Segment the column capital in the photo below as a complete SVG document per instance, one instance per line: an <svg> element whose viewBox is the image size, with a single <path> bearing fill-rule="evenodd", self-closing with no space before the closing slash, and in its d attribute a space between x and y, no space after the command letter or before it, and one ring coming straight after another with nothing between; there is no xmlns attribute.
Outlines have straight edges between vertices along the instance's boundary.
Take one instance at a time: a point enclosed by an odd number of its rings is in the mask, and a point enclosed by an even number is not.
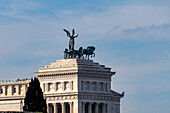
<svg viewBox="0 0 170 113"><path fill-rule="evenodd" d="M63 106L65 106L65 102L63 102L59 103Z"/></svg>
<svg viewBox="0 0 170 113"><path fill-rule="evenodd" d="M97 103L94 104L98 106L100 103L95 102Z"/></svg>
<svg viewBox="0 0 170 113"><path fill-rule="evenodd" d="M92 106L93 102L88 102L90 106L91 104Z"/></svg>
<svg viewBox="0 0 170 113"><path fill-rule="evenodd" d="M69 102L69 105L72 105L73 103L74 102Z"/></svg>
<svg viewBox="0 0 170 113"><path fill-rule="evenodd" d="M57 105L55 104L57 103L52 103L53 106Z"/></svg>
<svg viewBox="0 0 170 113"><path fill-rule="evenodd" d="M82 102L83 105L87 104L85 103L87 102Z"/></svg>

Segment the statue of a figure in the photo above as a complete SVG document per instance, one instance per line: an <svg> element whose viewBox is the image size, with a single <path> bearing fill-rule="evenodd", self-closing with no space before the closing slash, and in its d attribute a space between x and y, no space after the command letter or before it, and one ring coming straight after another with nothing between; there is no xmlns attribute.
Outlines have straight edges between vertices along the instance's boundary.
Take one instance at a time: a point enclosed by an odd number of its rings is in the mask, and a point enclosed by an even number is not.
<svg viewBox="0 0 170 113"><path fill-rule="evenodd" d="M70 37L69 44L69 51L74 51L74 45L75 41L74 43L74 38L78 37L78 33L76 36L74 36L75 32L73 28L72 33L72 35L70 35L70 32L65 29L62 29L67 33L67 37Z"/></svg>
<svg viewBox="0 0 170 113"><path fill-rule="evenodd" d="M95 57L95 52L94 54L95 47L93 46L88 46L87 49L83 49L83 47L80 47L79 50L74 49L74 43L75 45L74 38L78 37L78 33L76 36L75 33L74 29L72 30L72 34L70 34L70 32L65 29L62 29L67 33L67 37L69 37L70 38L69 43L69 49L65 48L64 54L64 58L67 59L75 58L82 59L89 59L90 56L90 58Z"/></svg>

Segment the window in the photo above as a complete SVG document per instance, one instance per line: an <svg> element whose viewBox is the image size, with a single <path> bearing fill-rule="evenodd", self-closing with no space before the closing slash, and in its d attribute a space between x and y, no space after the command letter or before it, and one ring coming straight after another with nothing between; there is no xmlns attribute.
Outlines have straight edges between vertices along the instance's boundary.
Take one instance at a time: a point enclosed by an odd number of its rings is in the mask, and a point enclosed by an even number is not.
<svg viewBox="0 0 170 113"><path fill-rule="evenodd" d="M0 88L0 94L3 94L3 90L4 89Z"/></svg>
<svg viewBox="0 0 170 113"><path fill-rule="evenodd" d="M48 87L49 91L52 91L53 89L53 84L52 83L48 83L49 86Z"/></svg>
<svg viewBox="0 0 170 113"><path fill-rule="evenodd" d="M14 88L13 91L13 93L16 93L16 88Z"/></svg>
<svg viewBox="0 0 170 113"><path fill-rule="evenodd" d="M100 83L99 84L99 91L103 91L103 82L102 82Z"/></svg>

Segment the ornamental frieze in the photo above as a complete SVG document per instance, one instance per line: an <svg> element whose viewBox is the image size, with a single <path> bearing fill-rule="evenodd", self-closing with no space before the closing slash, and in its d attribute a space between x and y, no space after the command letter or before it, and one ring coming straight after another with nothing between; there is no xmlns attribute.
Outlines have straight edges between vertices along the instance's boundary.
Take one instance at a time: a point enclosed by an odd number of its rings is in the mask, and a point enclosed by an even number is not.
<svg viewBox="0 0 170 113"><path fill-rule="evenodd" d="M64 96L60 97L47 97L47 101L52 101L65 100L69 100L78 99L78 96Z"/></svg>

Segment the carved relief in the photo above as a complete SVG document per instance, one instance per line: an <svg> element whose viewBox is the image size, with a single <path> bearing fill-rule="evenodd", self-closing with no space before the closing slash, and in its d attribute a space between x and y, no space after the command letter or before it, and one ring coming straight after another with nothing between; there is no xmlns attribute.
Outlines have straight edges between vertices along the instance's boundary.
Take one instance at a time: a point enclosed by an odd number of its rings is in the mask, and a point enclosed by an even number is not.
<svg viewBox="0 0 170 113"><path fill-rule="evenodd" d="M88 81L87 82L86 81L84 85L85 89L86 90L90 90L90 82Z"/></svg>
<svg viewBox="0 0 170 113"><path fill-rule="evenodd" d="M103 83L101 83L103 82L99 83L99 88L98 86L99 90L99 91L103 91Z"/></svg>
<svg viewBox="0 0 170 113"><path fill-rule="evenodd" d="M58 83L58 89L62 89L62 84L60 83Z"/></svg>
<svg viewBox="0 0 170 113"><path fill-rule="evenodd" d="M92 82L91 87L92 91L96 91L96 82Z"/></svg>
<svg viewBox="0 0 170 113"><path fill-rule="evenodd" d="M69 90L70 89L70 85L69 82L64 82L64 90Z"/></svg>
<svg viewBox="0 0 170 113"><path fill-rule="evenodd" d="M81 81L81 90L92 91L97 92L95 91L99 92L97 91L102 92L100 91L104 92L107 92L107 86L108 88L107 83L101 82L93 82L85 81Z"/></svg>
<svg viewBox="0 0 170 113"><path fill-rule="evenodd" d="M73 90L73 81L67 81L65 82L57 82L49 83L45 83L44 87L45 85L45 90L46 92L51 91L55 91L56 93L59 89L60 91L63 90L61 91L69 90Z"/></svg>
<svg viewBox="0 0 170 113"><path fill-rule="evenodd" d="M48 83L49 91L53 91L53 84L52 83Z"/></svg>

